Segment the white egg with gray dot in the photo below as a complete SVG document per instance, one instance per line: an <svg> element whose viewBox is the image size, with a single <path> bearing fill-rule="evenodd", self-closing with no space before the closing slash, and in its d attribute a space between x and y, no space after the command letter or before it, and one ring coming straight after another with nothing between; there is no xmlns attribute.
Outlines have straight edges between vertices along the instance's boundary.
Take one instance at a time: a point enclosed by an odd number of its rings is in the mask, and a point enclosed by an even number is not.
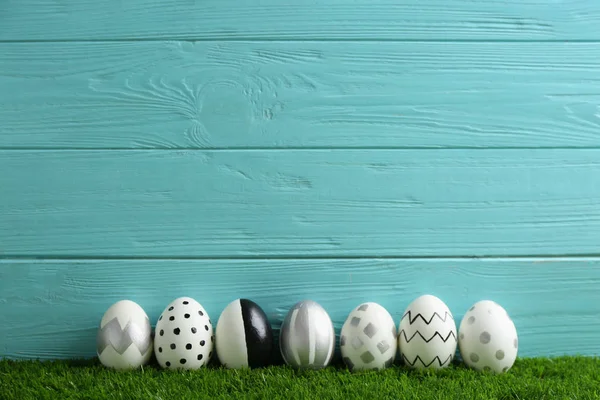
<svg viewBox="0 0 600 400"><path fill-rule="evenodd" d="M458 345L461 356L467 366L479 371L491 371L497 373L507 372L513 365L516 359L518 351L518 338L515 325L504 308L492 300L483 300L474 304L463 317L459 329Z"/></svg>

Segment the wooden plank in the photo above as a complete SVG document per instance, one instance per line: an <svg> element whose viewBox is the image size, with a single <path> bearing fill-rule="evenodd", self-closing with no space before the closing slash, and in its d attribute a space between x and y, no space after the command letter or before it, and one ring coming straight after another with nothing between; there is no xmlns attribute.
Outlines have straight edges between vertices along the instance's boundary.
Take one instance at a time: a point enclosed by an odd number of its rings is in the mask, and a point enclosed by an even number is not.
<svg viewBox="0 0 600 400"><path fill-rule="evenodd" d="M334 0L320 1L300 0L294 1L266 0L259 3L228 0L183 1L179 0L139 0L127 2L112 0L100 2L88 0L35 1L5 0L0 7L0 40L92 40L115 39L234 39L241 38L286 39L438 39L496 40L600 39L600 6L596 0L570 0L549 2L541 0L505 0L501 1L469 0L430 0L426 2L415 0Z"/></svg>
<svg viewBox="0 0 600 400"><path fill-rule="evenodd" d="M517 326L520 345L519 356L549 356L569 354L599 355L600 351L597 333L600 328L600 294L597 283L600 278L600 260L590 259L400 260L211 260L203 261L162 260L66 261L0 261L0 314L6 323L0 324L0 357L21 358L74 358L94 356L96 328L105 310L113 303L125 297L137 301L149 315L153 325L166 304L182 295L195 297L207 310L215 325L223 308L233 299L241 297L251 298L262 306L277 331L290 307L299 300L311 298L323 305L331 316L338 334L347 315L353 307L365 301L375 301L386 307L398 324L405 307L417 296L427 293L436 295L447 303L459 325L462 316L474 302L484 299L495 300L506 308Z"/></svg>
<svg viewBox="0 0 600 400"><path fill-rule="evenodd" d="M459 256L598 254L600 227L600 150L392 150L212 151L174 150L108 151L0 151L0 255L7 257L38 256L178 257Z"/></svg>
<svg viewBox="0 0 600 400"><path fill-rule="evenodd" d="M224 42L214 43L159 42L111 43L0 43L0 148L195 148L402 147L577 147L600 146L597 106L600 101L600 43L440 43Z"/></svg>

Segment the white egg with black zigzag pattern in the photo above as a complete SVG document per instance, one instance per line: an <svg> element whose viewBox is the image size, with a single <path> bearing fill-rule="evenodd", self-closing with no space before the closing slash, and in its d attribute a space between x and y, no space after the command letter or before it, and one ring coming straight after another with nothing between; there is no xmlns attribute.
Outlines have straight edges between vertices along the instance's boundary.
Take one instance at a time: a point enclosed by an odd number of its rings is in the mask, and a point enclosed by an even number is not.
<svg viewBox="0 0 600 400"><path fill-rule="evenodd" d="M399 328L398 339L401 357L405 364L414 368L444 368L451 364L456 352L457 342L456 326L453 316L446 304L438 298L432 295L423 295L413 301L406 309L400 322Z"/></svg>

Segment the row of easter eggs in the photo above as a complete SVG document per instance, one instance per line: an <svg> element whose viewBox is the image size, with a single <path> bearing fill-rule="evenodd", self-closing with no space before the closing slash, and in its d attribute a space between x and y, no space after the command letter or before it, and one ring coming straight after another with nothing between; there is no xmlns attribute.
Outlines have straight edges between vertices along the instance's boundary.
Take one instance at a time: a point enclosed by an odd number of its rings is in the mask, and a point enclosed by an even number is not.
<svg viewBox="0 0 600 400"><path fill-rule="evenodd" d="M397 328L389 312L379 304L371 302L361 304L351 311L341 329L339 342L342 358L350 370L381 369L391 366L395 361L398 350L405 365L416 368L444 368L452 362L458 346L463 360L469 367L501 373L511 368L517 356L518 340L515 326L508 314L501 306L490 300L479 301L468 310L461 322L458 332L451 312L443 301L433 295L423 295L414 300L406 309ZM206 364L215 351L221 364L229 368L260 367L270 365L274 346L273 332L265 312L252 300L238 299L228 304L221 314L214 332L212 322L203 306L191 297L181 297L167 305L158 320L153 334L147 314L137 303L127 300L118 301L107 310L101 321L97 336L97 353L103 365L119 369L136 368L148 362L154 352L160 367L174 369L197 369ZM328 365L333 357L336 337L332 321L323 307L311 300L297 302L289 311L280 328L279 345L282 357L287 364L299 368L322 368Z"/></svg>

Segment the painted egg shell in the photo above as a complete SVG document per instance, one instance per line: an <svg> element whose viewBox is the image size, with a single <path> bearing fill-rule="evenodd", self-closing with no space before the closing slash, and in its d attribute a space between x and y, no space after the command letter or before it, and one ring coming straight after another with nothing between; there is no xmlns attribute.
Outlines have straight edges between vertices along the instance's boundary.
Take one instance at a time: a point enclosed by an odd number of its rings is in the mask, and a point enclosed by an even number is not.
<svg viewBox="0 0 600 400"><path fill-rule="evenodd" d="M326 367L332 359L336 340L333 324L327 312L317 303L311 300L305 300L297 303L290 309L281 327L279 340L282 357L287 364L297 368L308 368L317 369Z"/></svg>
<svg viewBox="0 0 600 400"><path fill-rule="evenodd" d="M474 304L462 319L459 330L459 347L462 358L466 365L477 370L488 370L498 373L506 372L510 369L516 360L518 349L518 339L515 325L503 307L491 300L483 300Z"/></svg>
<svg viewBox="0 0 600 400"><path fill-rule="evenodd" d="M423 295L414 300L407 308L400 322L398 338L401 357L408 366L416 368L442 368L448 366L452 361L456 352L457 343L456 326L454 319L449 309L443 301L433 295Z"/></svg>
<svg viewBox="0 0 600 400"><path fill-rule="evenodd" d="M273 353L274 340L271 326L265 313L255 302L247 299L237 299L227 305L221 314L217 323L215 339L217 355L220 363L229 368L260 367L268 365L271 361Z"/></svg>
<svg viewBox="0 0 600 400"><path fill-rule="evenodd" d="M350 370L381 369L391 366L394 361L397 350L397 339L395 322L387 310L379 304L372 302L367 302L356 307L349 315L341 329L340 342L341 353L343 360Z"/></svg>
<svg viewBox="0 0 600 400"><path fill-rule="evenodd" d="M135 302L128 300L121 300L110 307L103 316L97 334L97 354L101 362L105 366L117 369L131 369L139 367L148 362L152 354L152 331L149 319L144 310Z"/></svg>
<svg viewBox="0 0 600 400"><path fill-rule="evenodd" d="M158 363L162 368L179 369L197 369L208 363L212 355L214 339L212 325L208 314L201 304L189 297L180 297L168 304L160 316L155 329L154 349Z"/></svg>

